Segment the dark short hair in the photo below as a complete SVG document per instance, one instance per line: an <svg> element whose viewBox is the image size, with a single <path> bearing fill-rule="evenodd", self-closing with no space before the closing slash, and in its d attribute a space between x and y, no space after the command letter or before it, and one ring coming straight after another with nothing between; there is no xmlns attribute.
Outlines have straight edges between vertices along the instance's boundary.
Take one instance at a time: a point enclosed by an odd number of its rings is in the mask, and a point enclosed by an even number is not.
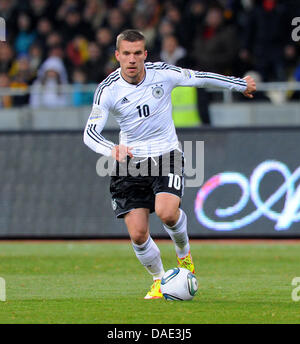
<svg viewBox="0 0 300 344"><path fill-rule="evenodd" d="M123 40L131 42L142 41L145 43L145 39L144 35L140 31L132 29L129 29L122 32L117 36L116 43L116 49L118 50L120 46L120 42Z"/></svg>

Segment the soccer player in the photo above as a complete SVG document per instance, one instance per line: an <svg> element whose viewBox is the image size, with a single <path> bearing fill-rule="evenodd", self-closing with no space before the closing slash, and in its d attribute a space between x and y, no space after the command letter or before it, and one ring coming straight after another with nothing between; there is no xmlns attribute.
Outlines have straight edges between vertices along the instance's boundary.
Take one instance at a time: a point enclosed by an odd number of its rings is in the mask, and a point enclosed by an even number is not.
<svg viewBox="0 0 300 344"><path fill-rule="evenodd" d="M149 214L154 211L162 222L165 229L175 244L178 266L186 268L194 272L194 265L192 259L187 231L187 218L185 213L180 207L181 198L183 193L183 154L180 149L172 117L171 90L177 86L190 86L199 87L214 86L239 91L251 99L256 87L253 79L248 76L243 79L206 72L202 72L185 69L159 62L154 63L146 62L147 54L144 35L136 30L125 30L117 36L115 56L121 66L99 84L95 92L92 110L84 132L84 142L93 150L104 155L113 157L116 161L115 175L111 177L110 189L113 208L118 218L124 218L136 256L152 276L154 281L145 299L161 298L160 284L164 271L159 249L151 237L149 230ZM101 134L109 114L115 117L120 126L120 143L116 144L104 138ZM146 173L134 176L130 171L130 165ZM164 174L164 161L167 161L168 171ZM157 173L152 173L153 167L159 168ZM123 174L121 171L124 166L128 169Z"/></svg>

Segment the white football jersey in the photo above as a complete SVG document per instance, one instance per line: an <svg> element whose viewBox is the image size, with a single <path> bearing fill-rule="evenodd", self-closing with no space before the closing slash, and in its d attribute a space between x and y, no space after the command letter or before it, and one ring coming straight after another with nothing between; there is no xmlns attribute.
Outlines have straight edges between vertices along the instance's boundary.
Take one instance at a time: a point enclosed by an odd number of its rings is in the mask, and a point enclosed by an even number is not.
<svg viewBox="0 0 300 344"><path fill-rule="evenodd" d="M171 91L177 86L204 87L219 87L244 92L247 86L246 81L239 78L223 76L215 73L201 72L181 68L161 62L152 63L148 62L145 65L145 78L137 85L128 83L122 76L120 68L109 75L104 81L100 83L95 91L93 105L84 133L84 142L94 151L107 156L111 155L111 150L115 143L106 140L101 134L109 115L113 115L120 126L120 143L132 148L133 155L139 157L154 157L178 148L179 144L172 117Z"/></svg>

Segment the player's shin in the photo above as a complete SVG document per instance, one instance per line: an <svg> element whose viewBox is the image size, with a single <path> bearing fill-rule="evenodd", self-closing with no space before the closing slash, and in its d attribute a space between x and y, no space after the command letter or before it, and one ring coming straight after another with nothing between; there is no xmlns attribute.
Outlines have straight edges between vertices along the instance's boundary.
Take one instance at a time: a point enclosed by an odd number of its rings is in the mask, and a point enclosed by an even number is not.
<svg viewBox="0 0 300 344"><path fill-rule="evenodd" d="M137 257L141 263L141 264L145 266L146 270L152 275L154 280L159 279L161 279L164 274L164 270L160 254L160 250L159 249L151 237L149 236L146 242L141 245L138 245L132 242L132 246L134 250Z"/></svg>
<svg viewBox="0 0 300 344"><path fill-rule="evenodd" d="M187 232L187 217L185 213L182 209L178 209L180 210L180 215L178 220L176 224L172 227L168 226L164 223L164 228L170 236L173 241L174 242L177 255L180 259L188 255L190 249L189 240Z"/></svg>

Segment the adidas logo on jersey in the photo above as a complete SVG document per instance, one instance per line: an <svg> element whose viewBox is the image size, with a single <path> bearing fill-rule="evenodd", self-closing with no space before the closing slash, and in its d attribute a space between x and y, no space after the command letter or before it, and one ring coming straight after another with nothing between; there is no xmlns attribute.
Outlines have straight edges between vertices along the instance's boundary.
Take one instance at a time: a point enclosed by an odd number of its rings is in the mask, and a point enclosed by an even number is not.
<svg viewBox="0 0 300 344"><path fill-rule="evenodd" d="M130 102L129 101L129 100L125 97L124 97L121 102L122 105Z"/></svg>

